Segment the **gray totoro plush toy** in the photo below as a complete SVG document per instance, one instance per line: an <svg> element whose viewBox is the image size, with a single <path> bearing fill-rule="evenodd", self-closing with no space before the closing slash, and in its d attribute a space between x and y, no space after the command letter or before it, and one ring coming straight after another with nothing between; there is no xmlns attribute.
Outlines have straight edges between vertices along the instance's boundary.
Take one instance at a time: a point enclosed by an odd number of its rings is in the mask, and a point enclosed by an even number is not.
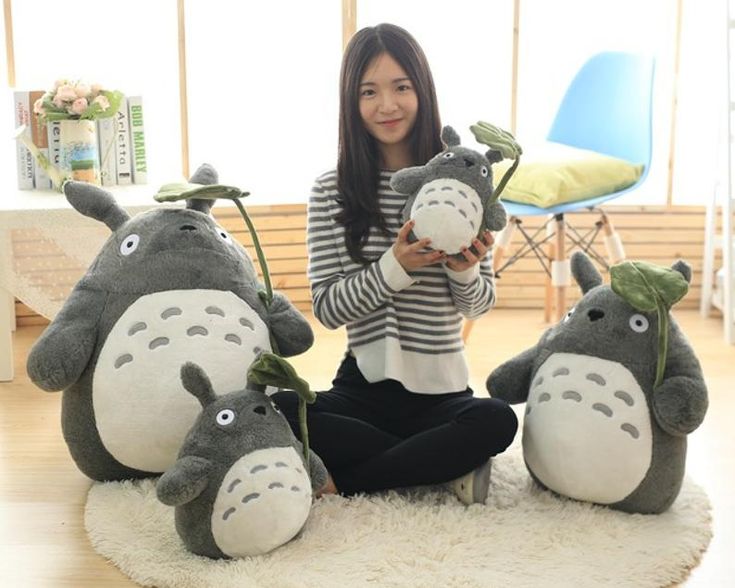
<svg viewBox="0 0 735 588"><path fill-rule="evenodd" d="M277 342L281 356L299 354L310 347L314 338L309 324L284 296L277 293L267 310L258 293L262 290L249 254L209 215L213 200L190 199L184 208L158 207L131 218L104 189L84 183L68 182L63 190L72 206L82 214L105 223L113 232L58 314L32 348L26 367L33 382L46 391L63 390L62 423L64 436L76 464L88 476L97 480L115 480L160 474L173 464L184 437L199 413L199 403L182 388L179 373L181 365L194 358L213 376L216 389L231 390L244 388L246 369L261 350L271 350L271 337ZM191 179L192 184L215 184L218 176L212 167L204 164Z"/></svg>
<svg viewBox="0 0 735 588"><path fill-rule="evenodd" d="M697 357L667 309L685 293L692 270L681 260L670 269L639 262L627 262L611 268L612 286L602 285L602 278L585 254L575 253L572 258L572 272L585 295L560 323L546 331L537 345L498 367L488 377L487 388L491 395L512 403L527 402L523 433L524 458L532 477L542 485L562 495L630 512L659 513L667 509L678 495L684 477L687 437L703 420L708 403L705 383Z"/></svg>
<svg viewBox="0 0 735 588"><path fill-rule="evenodd" d="M472 241L487 229L494 231L503 229L507 221L505 210L500 202L493 198L494 192L491 164L502 159L501 151L489 149L485 155L460 145L460 137L451 126L445 126L442 131L442 140L448 147L423 166L405 168L395 173L390 180L391 187L397 192L410 195L403 210L403 222L414 220L415 224L412 230L412 239L432 238L431 247L462 259L461 247L471 248Z"/></svg>
<svg viewBox="0 0 735 588"><path fill-rule="evenodd" d="M293 434L286 420L277 407L263 392L249 388L217 397L205 373L193 363L187 363L180 369L183 386L201 403L203 410L186 438L175 464L157 482L157 495L163 503L175 507L176 529L188 549L194 553L214 558L239 557L264 554L291 540L303 528L310 511L313 491L323 487L327 479L327 471L318 456L310 450L308 468L302 454L303 447Z"/></svg>

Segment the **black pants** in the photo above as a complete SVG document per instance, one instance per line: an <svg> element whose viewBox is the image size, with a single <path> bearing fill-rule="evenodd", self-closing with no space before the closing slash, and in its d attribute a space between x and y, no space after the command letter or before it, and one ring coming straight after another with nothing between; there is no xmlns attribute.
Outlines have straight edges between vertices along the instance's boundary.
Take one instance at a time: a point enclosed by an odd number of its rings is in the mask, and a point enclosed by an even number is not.
<svg viewBox="0 0 735 588"><path fill-rule="evenodd" d="M339 368L330 391L319 393L316 402L308 406L308 423L310 446L323 460L341 494L348 495L392 488L447 482L471 471L492 456L502 452L511 444L518 427L516 415L505 402L495 399L473 397L472 390L443 394L419 394L408 391L397 381L387 380L374 383L367 382L359 371L354 357L347 355ZM298 421L298 397L293 391L282 391L272 396L288 420L296 436L300 437Z"/></svg>

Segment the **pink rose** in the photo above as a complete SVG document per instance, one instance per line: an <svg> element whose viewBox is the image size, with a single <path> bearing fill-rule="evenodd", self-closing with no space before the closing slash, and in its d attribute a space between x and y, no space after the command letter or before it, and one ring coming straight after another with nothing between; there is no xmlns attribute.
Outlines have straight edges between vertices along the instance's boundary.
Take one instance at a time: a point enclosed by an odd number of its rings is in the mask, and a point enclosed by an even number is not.
<svg viewBox="0 0 735 588"><path fill-rule="evenodd" d="M88 103L86 98L77 98L72 104L70 108L71 113L80 115L88 108Z"/></svg>
<svg viewBox="0 0 735 588"><path fill-rule="evenodd" d="M92 94L97 95L99 95L103 88L100 84L92 84L91 89Z"/></svg>
<svg viewBox="0 0 735 588"><path fill-rule="evenodd" d="M40 98L35 101L33 108L34 113L38 115L42 115L46 113L45 108L43 108L43 98Z"/></svg>
<svg viewBox="0 0 735 588"><path fill-rule="evenodd" d="M55 96L59 101L72 102L77 99L77 96L74 87L68 84L66 84L59 87Z"/></svg>
<svg viewBox="0 0 735 588"><path fill-rule="evenodd" d="M64 101L58 97L58 95L52 99L53 104L58 108L64 108Z"/></svg>
<svg viewBox="0 0 735 588"><path fill-rule="evenodd" d="M99 95L94 99L92 103L94 104L98 104L103 111L108 109L110 107L110 103L106 96L103 95Z"/></svg>
<svg viewBox="0 0 735 588"><path fill-rule="evenodd" d="M82 83L78 83L74 88L76 97L80 98L84 97L85 98L89 95L91 90L90 86Z"/></svg>
<svg viewBox="0 0 735 588"><path fill-rule="evenodd" d="M54 82L54 88L56 91L60 87L68 84L68 80L64 79L59 79Z"/></svg>

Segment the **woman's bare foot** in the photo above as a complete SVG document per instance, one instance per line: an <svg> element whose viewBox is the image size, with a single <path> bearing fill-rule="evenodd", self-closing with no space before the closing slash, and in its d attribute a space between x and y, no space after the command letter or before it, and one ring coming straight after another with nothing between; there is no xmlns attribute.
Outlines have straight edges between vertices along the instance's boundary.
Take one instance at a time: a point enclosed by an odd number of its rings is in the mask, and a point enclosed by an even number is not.
<svg viewBox="0 0 735 588"><path fill-rule="evenodd" d="M327 482L325 484L315 495L318 498L325 494L337 494L338 491L334 482L330 474L328 474Z"/></svg>

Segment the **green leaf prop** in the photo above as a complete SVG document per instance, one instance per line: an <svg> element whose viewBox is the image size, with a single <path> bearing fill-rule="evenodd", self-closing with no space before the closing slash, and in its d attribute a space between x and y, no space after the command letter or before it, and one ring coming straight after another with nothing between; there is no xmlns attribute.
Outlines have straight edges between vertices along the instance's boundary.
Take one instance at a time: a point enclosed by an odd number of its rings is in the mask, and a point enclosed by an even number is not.
<svg viewBox="0 0 735 588"><path fill-rule="evenodd" d="M668 317L670 308L685 296L688 290L688 283L681 273L673 269L638 261L627 261L611 267L611 286L614 292L636 309L642 312L649 312L656 311L658 319L658 357L655 383L654 388L662 384L668 347Z"/></svg>
<svg viewBox="0 0 735 588"><path fill-rule="evenodd" d="M311 390L308 383L299 377L291 364L284 359L272 353L263 352L251 366L248 372L248 380L258 385L269 385L284 388L293 389L299 396L299 420L304 456L307 466L309 465L309 442L306 418L306 405L315 401L316 393Z"/></svg>
<svg viewBox="0 0 735 588"><path fill-rule="evenodd" d="M504 159L512 159L515 161L506 172L496 188L490 200L493 202L497 201L508 182L517 169L520 162L520 157L522 153L522 149L512 134L489 123L480 121L476 125L472 125L470 129L479 143L486 145L492 149L499 151Z"/></svg>

